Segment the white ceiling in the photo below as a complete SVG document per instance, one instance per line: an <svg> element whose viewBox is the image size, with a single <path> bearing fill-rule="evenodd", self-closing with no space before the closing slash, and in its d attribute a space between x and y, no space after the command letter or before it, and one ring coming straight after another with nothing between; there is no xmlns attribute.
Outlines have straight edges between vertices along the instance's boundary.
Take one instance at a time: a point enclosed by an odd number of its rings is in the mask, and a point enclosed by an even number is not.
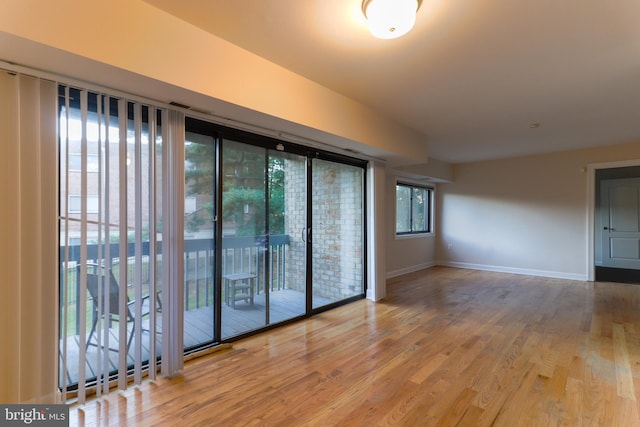
<svg viewBox="0 0 640 427"><path fill-rule="evenodd" d="M370 106L425 134L430 157L454 163L636 141L640 141L640 0L423 0L414 30L404 37L393 40L377 40L369 35L361 9L361 0L145 0L151 4L273 62ZM538 128L529 128L531 123L541 123Z"/></svg>

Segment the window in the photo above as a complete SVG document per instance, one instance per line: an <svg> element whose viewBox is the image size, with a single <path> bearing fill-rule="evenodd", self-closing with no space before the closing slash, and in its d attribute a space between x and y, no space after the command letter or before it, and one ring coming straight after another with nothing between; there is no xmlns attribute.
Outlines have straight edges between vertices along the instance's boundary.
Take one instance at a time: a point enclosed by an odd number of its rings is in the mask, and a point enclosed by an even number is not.
<svg viewBox="0 0 640 427"><path fill-rule="evenodd" d="M396 235L423 234L432 232L431 217L433 188L428 187L424 187L401 183L397 183L396 188Z"/></svg>
<svg viewBox="0 0 640 427"><path fill-rule="evenodd" d="M187 196L186 198L185 196L184 213L187 214L194 214L197 210L197 200L195 196Z"/></svg>
<svg viewBox="0 0 640 427"><path fill-rule="evenodd" d="M161 262L171 255L171 246L165 245L162 255L157 253L164 236L161 225L172 223L161 203L168 193L163 186L163 136L161 122L168 119L168 112L153 106L84 89L60 85L58 109L59 245L59 271L60 275L59 314L60 363L59 386L63 394L76 391L80 402L85 398L86 387L95 386L97 394L109 392L110 381L117 378L119 388L124 389L130 376L135 383L140 383L144 372L152 378L156 372L155 364L166 368L170 355L161 349L160 342L170 336L170 328L159 328L164 314L160 306L163 296L161 290L170 283Z"/></svg>
<svg viewBox="0 0 640 427"><path fill-rule="evenodd" d="M131 378L137 385L145 374L153 379L159 366L165 376L180 370L184 354L351 301L366 297L365 161L308 148L190 118L178 112L90 90L59 85L58 167L59 176L59 331L60 353L59 386L66 399L76 393L79 403L85 399L87 387L95 387L96 394L107 393L113 379L124 390Z"/></svg>
<svg viewBox="0 0 640 427"><path fill-rule="evenodd" d="M82 195L69 195L68 213L82 213ZM95 214L99 212L99 197L95 195L87 195L86 198L87 203L86 212L88 214Z"/></svg>
<svg viewBox="0 0 640 427"><path fill-rule="evenodd" d="M68 170L71 172L81 172L83 163L81 153L69 153L68 164ZM99 172L99 158L98 154L87 154L86 161L84 165L88 173L94 173Z"/></svg>

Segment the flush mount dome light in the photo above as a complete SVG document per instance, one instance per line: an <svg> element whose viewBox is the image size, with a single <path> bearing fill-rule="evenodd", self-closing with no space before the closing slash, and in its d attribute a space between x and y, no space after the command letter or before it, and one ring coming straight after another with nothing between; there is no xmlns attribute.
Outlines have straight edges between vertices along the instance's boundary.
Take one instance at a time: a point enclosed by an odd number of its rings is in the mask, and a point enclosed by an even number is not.
<svg viewBox="0 0 640 427"><path fill-rule="evenodd" d="M390 39L397 38L409 32L414 27L417 11L423 0L364 0L362 4L362 10L368 22L369 29L372 35L378 38L385 39Z"/></svg>

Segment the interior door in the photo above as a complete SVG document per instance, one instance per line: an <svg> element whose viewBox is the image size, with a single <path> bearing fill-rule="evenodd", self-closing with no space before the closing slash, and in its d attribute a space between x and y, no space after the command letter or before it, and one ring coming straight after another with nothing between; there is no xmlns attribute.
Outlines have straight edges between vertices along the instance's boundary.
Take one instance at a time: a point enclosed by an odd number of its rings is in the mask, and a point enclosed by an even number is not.
<svg viewBox="0 0 640 427"><path fill-rule="evenodd" d="M603 253L602 258L603 266L610 267L632 269L640 269L640 178L602 180L601 185L602 215L602 237Z"/></svg>

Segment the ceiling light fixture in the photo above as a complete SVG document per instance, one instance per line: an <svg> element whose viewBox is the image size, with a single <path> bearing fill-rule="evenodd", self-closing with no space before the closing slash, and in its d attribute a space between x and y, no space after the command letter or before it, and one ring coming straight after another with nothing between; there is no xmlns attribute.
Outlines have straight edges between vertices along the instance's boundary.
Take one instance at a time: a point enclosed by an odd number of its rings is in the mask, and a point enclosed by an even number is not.
<svg viewBox="0 0 640 427"><path fill-rule="evenodd" d="M407 33L413 28L416 18L416 14L423 0L364 0L362 4L362 10L368 22L370 32L373 36L383 39L390 39L397 38Z"/></svg>

